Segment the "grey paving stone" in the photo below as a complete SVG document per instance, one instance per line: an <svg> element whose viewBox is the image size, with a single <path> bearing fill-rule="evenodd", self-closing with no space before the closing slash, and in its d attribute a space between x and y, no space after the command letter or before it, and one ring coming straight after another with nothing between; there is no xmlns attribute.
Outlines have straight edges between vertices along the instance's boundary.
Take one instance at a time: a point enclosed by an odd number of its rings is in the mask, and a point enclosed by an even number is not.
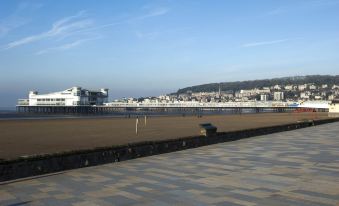
<svg viewBox="0 0 339 206"><path fill-rule="evenodd" d="M93 205L190 205L273 205L277 206L294 205L339 205L339 122L315 127L274 134L255 137L238 141L219 144L171 153L104 165L68 171L64 173L41 178L19 181L9 184L0 185L0 205L72 205L76 206Z"/></svg>

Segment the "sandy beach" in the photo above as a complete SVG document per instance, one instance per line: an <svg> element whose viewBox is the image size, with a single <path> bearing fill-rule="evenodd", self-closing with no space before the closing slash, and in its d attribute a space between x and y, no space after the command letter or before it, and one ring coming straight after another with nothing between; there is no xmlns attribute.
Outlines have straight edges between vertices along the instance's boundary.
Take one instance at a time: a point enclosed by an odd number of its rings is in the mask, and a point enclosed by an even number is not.
<svg viewBox="0 0 339 206"><path fill-rule="evenodd" d="M157 117L148 117L146 126L143 116L139 118L138 134L136 134L135 128L136 118L106 118L84 119L65 119L43 120L6 120L0 121L0 159L10 159L27 155L51 153L117 145L153 140L158 140L171 139L188 136L199 135L199 124L208 122L218 127L219 132L233 131L238 130L290 123L302 120L309 119L324 119L328 118L327 113L263 113L259 114L223 115L204 116L200 118L193 116L189 116L183 117L179 116Z"/></svg>

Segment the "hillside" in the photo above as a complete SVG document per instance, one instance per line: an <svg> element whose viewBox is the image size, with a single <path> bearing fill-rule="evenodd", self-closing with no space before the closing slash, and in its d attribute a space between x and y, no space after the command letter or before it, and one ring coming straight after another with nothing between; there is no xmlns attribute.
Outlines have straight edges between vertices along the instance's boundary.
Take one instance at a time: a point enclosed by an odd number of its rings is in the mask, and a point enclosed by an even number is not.
<svg viewBox="0 0 339 206"><path fill-rule="evenodd" d="M188 91L197 92L209 92L218 91L220 85L222 91L237 91L243 89L250 89L257 88L268 87L276 85L285 85L292 84L296 85L309 83L313 83L317 85L328 84L328 86L332 86L334 84L339 84L339 75L309 75L307 76L302 76L288 77L269 79L257 80L241 81L231 82L213 83L194 86L183 88L177 91L178 94L185 93Z"/></svg>

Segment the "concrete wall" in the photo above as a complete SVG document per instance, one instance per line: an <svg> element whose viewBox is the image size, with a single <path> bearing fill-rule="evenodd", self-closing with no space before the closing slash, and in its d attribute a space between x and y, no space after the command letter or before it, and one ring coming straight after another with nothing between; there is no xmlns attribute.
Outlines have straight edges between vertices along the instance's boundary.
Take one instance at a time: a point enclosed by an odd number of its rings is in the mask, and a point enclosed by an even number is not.
<svg viewBox="0 0 339 206"><path fill-rule="evenodd" d="M0 162L0 182L4 181L56 172L72 169L122 161L142 157L193 148L213 144L230 141L278 132L292 130L311 126L339 121L339 117L335 119L319 120L308 122L301 122L290 124L239 131L218 133L216 136L210 137L198 136L182 138L172 140L145 142L117 147L109 147L63 153L22 158L8 161L5 160Z"/></svg>
<svg viewBox="0 0 339 206"><path fill-rule="evenodd" d="M329 111L328 116L331 117L339 117L339 103L332 103L330 104L329 105Z"/></svg>
<svg viewBox="0 0 339 206"><path fill-rule="evenodd" d="M329 106L329 113L339 113L339 103L331 103Z"/></svg>

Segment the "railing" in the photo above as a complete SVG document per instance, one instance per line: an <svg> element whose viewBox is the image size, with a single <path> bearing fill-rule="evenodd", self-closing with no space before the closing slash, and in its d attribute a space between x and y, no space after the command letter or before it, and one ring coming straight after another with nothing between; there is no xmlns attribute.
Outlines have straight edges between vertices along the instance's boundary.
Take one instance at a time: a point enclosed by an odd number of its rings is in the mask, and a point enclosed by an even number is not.
<svg viewBox="0 0 339 206"><path fill-rule="evenodd" d="M329 109L329 102L325 101L321 102L317 101L311 102L313 101L299 103L291 102L285 102L273 101L261 102L257 102L235 102L213 103L187 102L163 103L127 103L115 102L107 103L104 105L93 105L93 107L102 107L125 108L280 108L285 107L294 108L298 108L302 107L307 108L316 108ZM67 106L62 102L42 102L35 106ZM29 106L29 100L19 100L17 106ZM90 105L71 105L74 106L92 106Z"/></svg>
<svg viewBox="0 0 339 206"><path fill-rule="evenodd" d="M29 104L29 100L27 99L19 99L17 103L17 105L22 106L28 106Z"/></svg>
<svg viewBox="0 0 339 206"><path fill-rule="evenodd" d="M116 102L108 103L104 106L112 107L131 108L153 108L151 107L160 108L245 108L243 107L252 108L261 108L288 107L292 107L299 108L297 107L320 108L329 108L329 102L325 101L312 101L299 103L291 102L271 101L261 102L235 102L213 103L187 102L165 103L126 103Z"/></svg>
<svg viewBox="0 0 339 206"><path fill-rule="evenodd" d="M237 102L215 103L204 103L192 102L170 103L118 103L112 102L114 103L110 103L106 104L106 106L115 107L130 107L147 108L151 107L166 108L176 107L191 108L193 107L200 108L204 107L209 108L225 108L230 107L232 108L237 107L241 108L246 107L288 107L288 103L284 102Z"/></svg>

